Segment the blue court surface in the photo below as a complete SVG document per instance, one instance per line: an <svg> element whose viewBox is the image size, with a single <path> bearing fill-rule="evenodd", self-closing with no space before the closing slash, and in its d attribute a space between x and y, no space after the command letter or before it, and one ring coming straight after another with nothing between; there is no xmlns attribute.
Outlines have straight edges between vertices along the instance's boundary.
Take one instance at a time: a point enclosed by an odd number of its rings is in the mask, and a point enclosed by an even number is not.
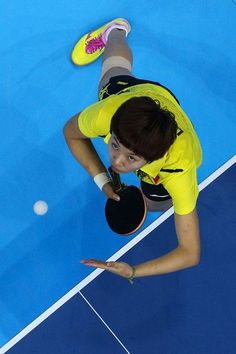
<svg viewBox="0 0 236 354"><path fill-rule="evenodd" d="M180 272L162 276L136 279L134 284L130 285L126 280L104 272L86 285L77 288L75 295L60 300L54 308L49 309L39 320L29 327L9 344L17 343L7 352L11 354L92 353L114 354L129 353L141 354L145 353L186 354L210 353L219 354L223 353L232 354L236 352L235 330L236 326L236 263L235 256L236 240L235 236L236 222L234 215L236 208L236 196L234 190L236 174L236 155L228 164L226 171L204 188L200 195L198 212L201 221L202 243L202 258L200 266ZM175 247L176 240L173 236L173 214L167 211L167 218L137 244L126 252L120 259L134 264L160 256ZM219 171L212 179L218 175Z"/></svg>
<svg viewBox="0 0 236 354"><path fill-rule="evenodd" d="M236 322L235 301L235 183L236 125L235 121L236 103L236 3L232 0L221 1L188 0L113 1L37 0L2 0L1 4L0 59L0 113L0 226L0 353L70 353L92 354L96 353L201 354L236 354L235 335ZM157 257L176 246L176 241L171 211L163 214L150 213L140 233L130 237L120 237L110 231L104 220L105 198L82 168L77 164L69 152L62 134L63 125L74 114L97 100L97 88L101 67L101 59L86 67L75 67L70 60L71 49L81 35L117 17L126 17L133 27L128 39L134 55L133 74L140 78L158 81L173 91L193 123L201 141L204 159L197 174L201 190L198 206L201 226L202 248L202 259L199 267L163 276L140 278L131 286L125 280L80 264L81 258L122 259L134 263ZM46 201L49 208L44 217L33 213L33 204L40 199ZM94 144L105 164L109 163L103 142L98 139ZM127 183L139 183L131 173L124 178Z"/></svg>

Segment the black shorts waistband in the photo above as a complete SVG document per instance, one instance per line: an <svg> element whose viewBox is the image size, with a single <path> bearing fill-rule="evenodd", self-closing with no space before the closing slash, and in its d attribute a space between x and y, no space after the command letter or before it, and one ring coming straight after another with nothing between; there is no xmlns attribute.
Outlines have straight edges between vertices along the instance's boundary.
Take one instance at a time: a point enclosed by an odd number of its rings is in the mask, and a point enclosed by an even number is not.
<svg viewBox="0 0 236 354"><path fill-rule="evenodd" d="M180 104L173 92L163 85L157 82L148 80L140 79L134 77L129 75L121 75L117 76L111 77L108 83L100 90L99 95L99 100L105 99L106 98L113 94L117 94L123 90L129 87L147 83L159 86L163 88L169 92L171 94L178 104Z"/></svg>

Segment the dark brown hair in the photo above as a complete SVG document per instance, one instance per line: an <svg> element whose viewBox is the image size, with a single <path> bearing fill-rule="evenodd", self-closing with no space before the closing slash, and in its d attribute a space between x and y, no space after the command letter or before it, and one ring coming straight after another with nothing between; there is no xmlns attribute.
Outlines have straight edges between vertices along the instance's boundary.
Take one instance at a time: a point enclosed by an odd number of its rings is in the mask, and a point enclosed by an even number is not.
<svg viewBox="0 0 236 354"><path fill-rule="evenodd" d="M155 101L149 97L143 96L141 97L135 97L128 100L120 106L112 118L111 125L111 132L115 134L120 143L137 155L142 157L149 162L159 159L166 153L175 140L177 135L177 125L174 114L165 109L161 109L159 101Z"/></svg>

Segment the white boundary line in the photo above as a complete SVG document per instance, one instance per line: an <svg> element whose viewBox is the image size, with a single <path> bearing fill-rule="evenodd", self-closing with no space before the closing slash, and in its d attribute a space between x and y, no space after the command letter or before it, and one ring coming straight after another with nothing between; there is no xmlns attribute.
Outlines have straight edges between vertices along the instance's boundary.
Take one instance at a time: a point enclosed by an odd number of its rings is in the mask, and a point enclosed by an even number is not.
<svg viewBox="0 0 236 354"><path fill-rule="evenodd" d="M102 322L109 331L115 338L118 342L128 354L130 354L130 353L127 349L115 334L102 318L90 303L83 294L79 291L79 293L84 300L96 315Z"/></svg>
<svg viewBox="0 0 236 354"><path fill-rule="evenodd" d="M228 169L235 163L236 163L236 155L235 155L220 167L213 173L202 182L200 183L199 187L200 191L207 187L210 183L211 183L224 172Z"/></svg>
<svg viewBox="0 0 236 354"><path fill-rule="evenodd" d="M53 313L57 310L75 295L79 293L82 289L96 278L100 274L105 270L100 269L96 269L65 295L61 298L48 309L43 313L8 342L0 349L0 354L4 354L5 353L18 342L30 332L45 320ZM168 218L173 214L173 207L164 213L156 220L123 247L111 257L107 261L115 261L123 255L135 245L139 242L145 237L153 230L161 224ZM225 171L231 167L236 161L236 155L235 155L203 181L199 186L200 191L207 187L211 183Z"/></svg>

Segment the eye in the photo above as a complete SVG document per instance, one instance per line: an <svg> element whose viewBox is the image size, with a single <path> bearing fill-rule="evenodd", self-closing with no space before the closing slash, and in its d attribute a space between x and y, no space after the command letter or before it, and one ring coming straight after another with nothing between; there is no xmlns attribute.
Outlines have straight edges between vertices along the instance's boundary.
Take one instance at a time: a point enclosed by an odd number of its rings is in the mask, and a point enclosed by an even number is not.
<svg viewBox="0 0 236 354"><path fill-rule="evenodd" d="M112 143L111 145L114 150L118 150L119 148L117 144L113 142Z"/></svg>
<svg viewBox="0 0 236 354"><path fill-rule="evenodd" d="M129 155L128 158L129 161L132 162L136 161L134 157L131 155Z"/></svg>

